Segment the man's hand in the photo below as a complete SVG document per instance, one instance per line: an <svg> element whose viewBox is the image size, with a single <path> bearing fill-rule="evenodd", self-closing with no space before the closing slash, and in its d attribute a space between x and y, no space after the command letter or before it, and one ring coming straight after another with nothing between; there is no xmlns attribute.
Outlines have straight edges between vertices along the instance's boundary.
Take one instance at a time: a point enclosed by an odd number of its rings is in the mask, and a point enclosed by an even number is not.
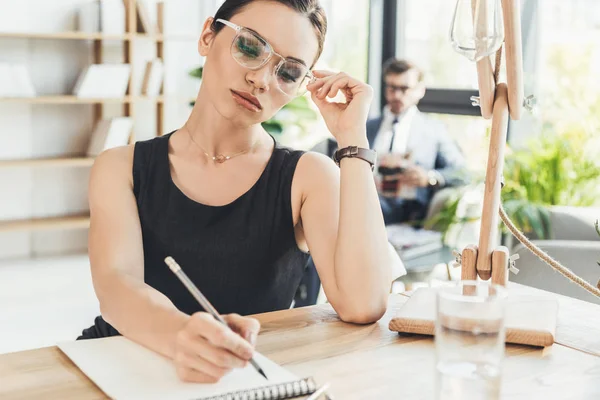
<svg viewBox="0 0 600 400"><path fill-rule="evenodd" d="M429 183L429 179L427 171L423 168L416 164L412 164L406 167L405 171L397 176L399 180L401 185L411 186L418 187L426 187Z"/></svg>
<svg viewBox="0 0 600 400"><path fill-rule="evenodd" d="M398 153L385 153L379 156L378 155L379 161L379 165L383 167L387 167L391 168L403 166L406 164L406 159L404 154Z"/></svg>

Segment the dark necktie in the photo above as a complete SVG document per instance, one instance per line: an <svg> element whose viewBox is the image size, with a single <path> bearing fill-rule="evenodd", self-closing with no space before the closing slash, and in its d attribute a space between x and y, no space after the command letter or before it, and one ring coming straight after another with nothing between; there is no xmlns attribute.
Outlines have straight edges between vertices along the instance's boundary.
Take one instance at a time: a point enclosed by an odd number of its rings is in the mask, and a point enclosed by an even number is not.
<svg viewBox="0 0 600 400"><path fill-rule="evenodd" d="M393 150L394 143L396 132L396 125L398 122L398 118L396 115L392 123L392 134L390 143L389 152L392 152Z"/></svg>

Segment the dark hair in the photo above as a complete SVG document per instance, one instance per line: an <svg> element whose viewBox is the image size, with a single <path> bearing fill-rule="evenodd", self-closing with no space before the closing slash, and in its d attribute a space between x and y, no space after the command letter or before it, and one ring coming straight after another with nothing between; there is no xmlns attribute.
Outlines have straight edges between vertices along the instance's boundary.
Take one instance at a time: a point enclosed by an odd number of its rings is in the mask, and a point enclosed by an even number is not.
<svg viewBox="0 0 600 400"><path fill-rule="evenodd" d="M303 15L309 18L316 32L319 46L317 56L314 61L318 59L322 52L327 29L327 19L323 7L320 5L319 0L269 0L283 4L289 7ZM223 25L215 21L218 19L229 20L230 18L239 13L247 6L251 3L258 0L226 0L217 11L214 18L211 28L214 32L218 32L223 29Z"/></svg>
<svg viewBox="0 0 600 400"><path fill-rule="evenodd" d="M424 75L423 71L419 67L412 63L406 60L391 58L386 61L383 66L383 75L385 79L388 75L397 74L402 74L408 71L413 69L417 71L419 75L419 82L423 81Z"/></svg>

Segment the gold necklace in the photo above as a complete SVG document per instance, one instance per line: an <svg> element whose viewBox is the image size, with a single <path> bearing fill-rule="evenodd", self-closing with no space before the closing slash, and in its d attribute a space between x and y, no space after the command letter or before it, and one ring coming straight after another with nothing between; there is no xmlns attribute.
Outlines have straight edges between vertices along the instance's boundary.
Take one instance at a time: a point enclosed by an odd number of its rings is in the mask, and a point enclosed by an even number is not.
<svg viewBox="0 0 600 400"><path fill-rule="evenodd" d="M238 152L228 156L222 154L218 154L214 156L212 156L203 149L194 139L190 131L186 127L185 129L188 133L188 135L193 143L205 154L207 158L211 159L214 162L221 164L235 157L246 153L253 149L256 142L251 145L248 149Z"/></svg>

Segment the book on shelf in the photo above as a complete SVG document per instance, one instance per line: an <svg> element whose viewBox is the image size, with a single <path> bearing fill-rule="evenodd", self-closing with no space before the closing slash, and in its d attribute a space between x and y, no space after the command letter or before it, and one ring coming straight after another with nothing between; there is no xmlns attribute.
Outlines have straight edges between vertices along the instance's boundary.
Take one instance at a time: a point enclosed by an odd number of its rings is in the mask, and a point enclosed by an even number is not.
<svg viewBox="0 0 600 400"><path fill-rule="evenodd" d="M77 24L79 32L92 33L99 33L119 35L125 34L125 7L122 0L92 0L84 3L79 6L77 10Z"/></svg>
<svg viewBox="0 0 600 400"><path fill-rule="evenodd" d="M157 26L151 20L147 5L143 0L137 0L136 4L137 26L137 33L153 34L157 34L158 32Z"/></svg>
<svg viewBox="0 0 600 400"><path fill-rule="evenodd" d="M132 67L128 64L92 64L85 68L80 74L76 82L73 92L77 97L86 98L118 98L126 95Z"/></svg>
<svg viewBox="0 0 600 400"><path fill-rule="evenodd" d="M92 134L89 146L88 145L87 156L91 157L95 157L104 151L111 148L127 145L133 128L133 119L129 117L118 117L114 118L100 120L96 126Z"/></svg>
<svg viewBox="0 0 600 400"><path fill-rule="evenodd" d="M0 97L36 97L36 91L32 82L29 71L26 65L22 63L0 63Z"/></svg>
<svg viewBox="0 0 600 400"><path fill-rule="evenodd" d="M163 83L164 75L164 67L163 62L159 59L155 59L147 62L141 89L141 94L146 96L155 97L160 96Z"/></svg>

